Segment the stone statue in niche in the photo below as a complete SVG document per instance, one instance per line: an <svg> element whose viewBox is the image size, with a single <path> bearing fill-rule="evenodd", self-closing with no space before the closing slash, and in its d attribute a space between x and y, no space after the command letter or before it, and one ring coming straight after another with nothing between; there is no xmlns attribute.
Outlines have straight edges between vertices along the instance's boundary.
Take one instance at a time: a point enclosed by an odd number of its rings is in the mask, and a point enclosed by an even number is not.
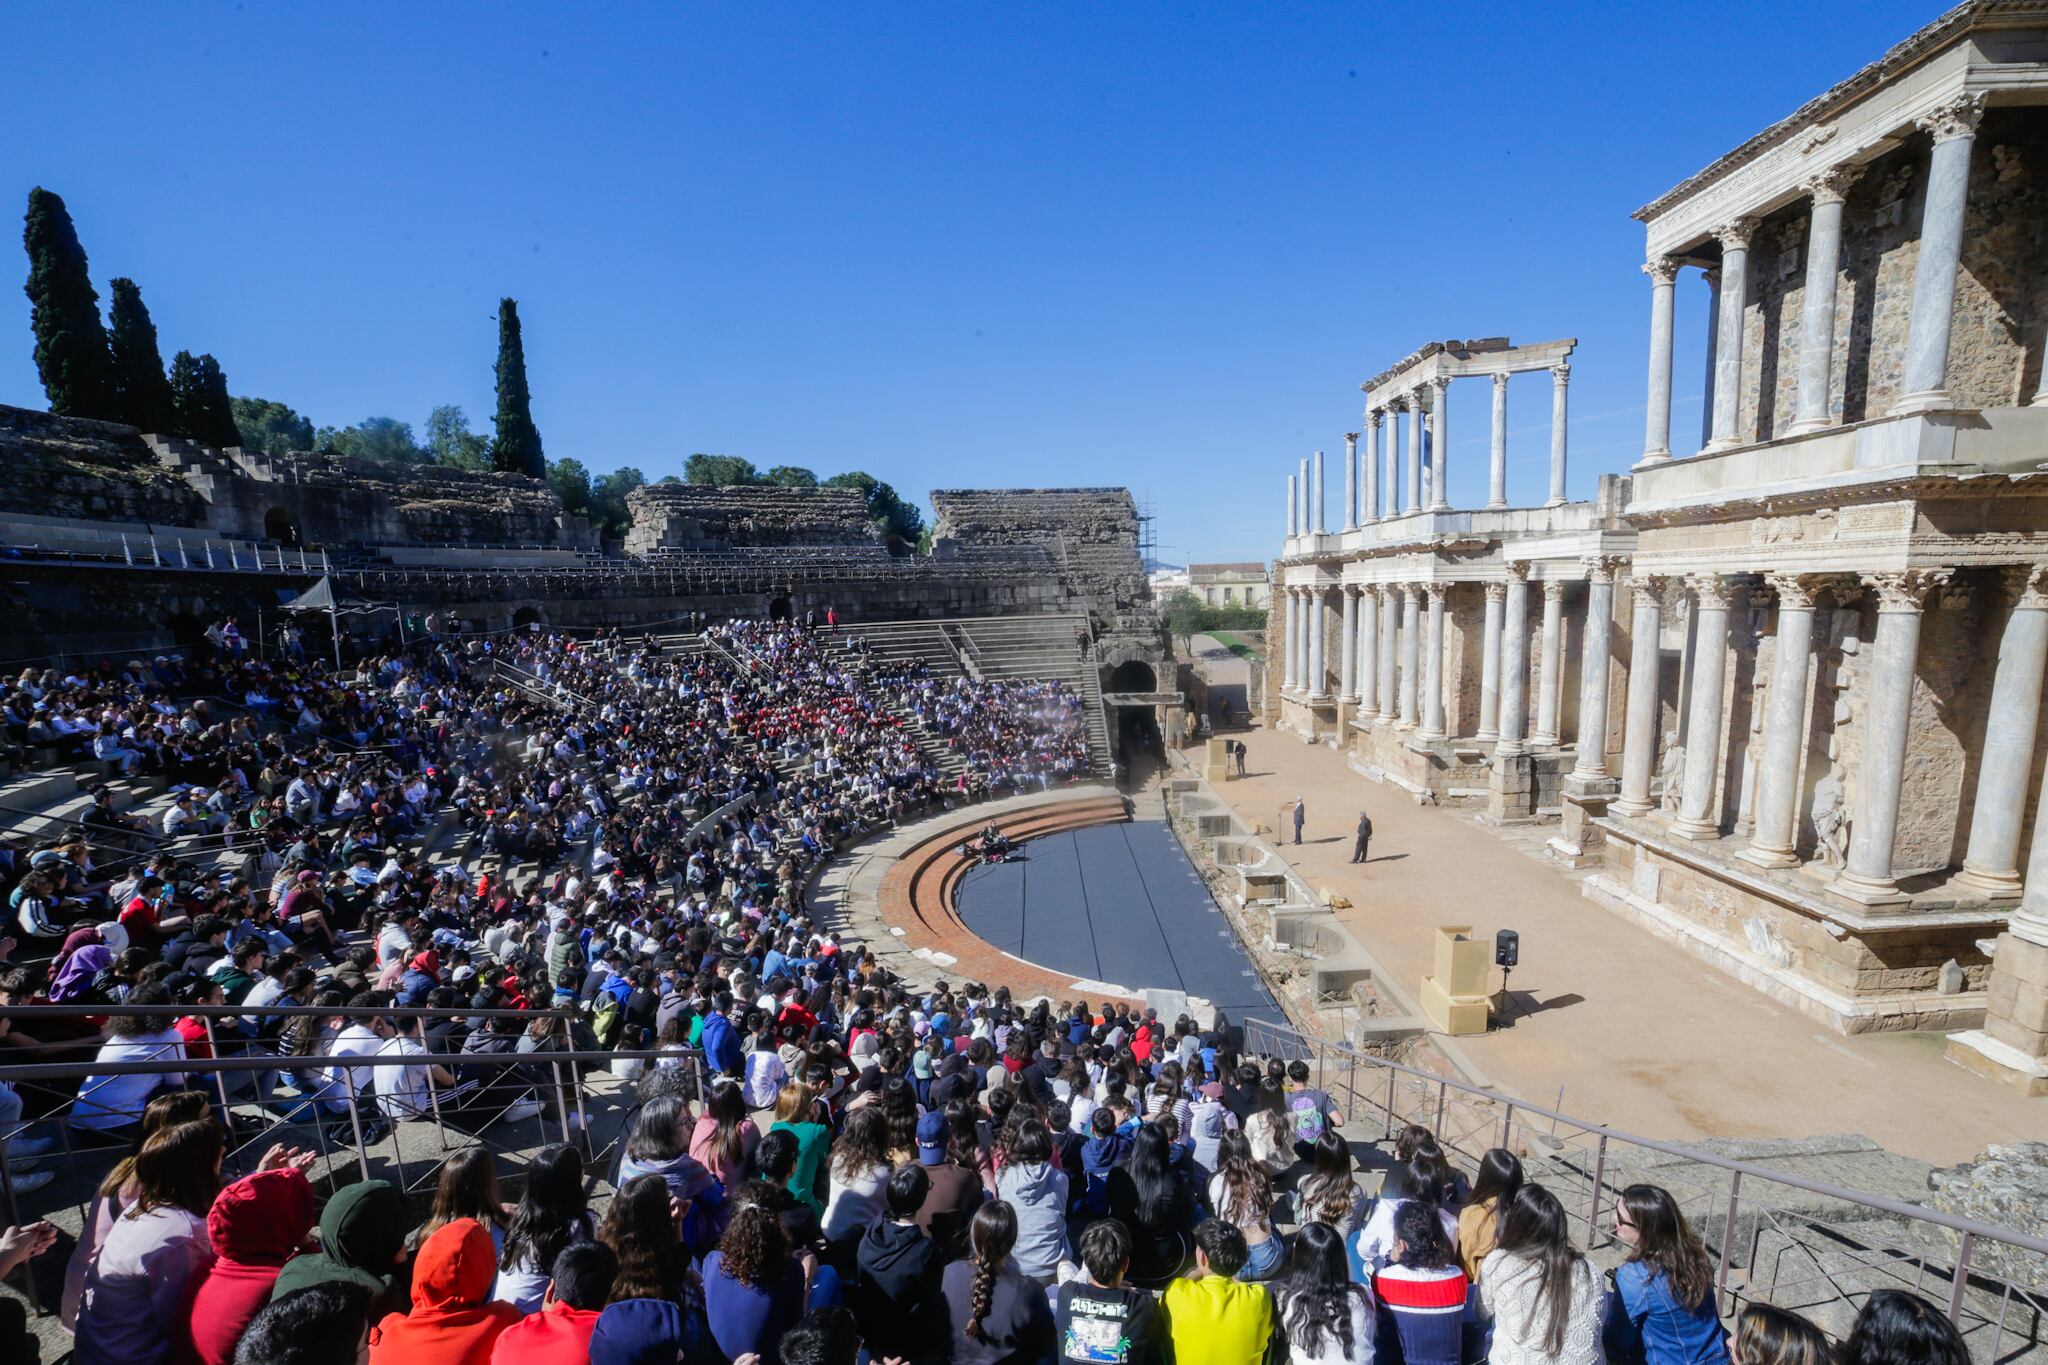
<svg viewBox="0 0 2048 1365"><path fill-rule="evenodd" d="M1675 815L1679 809L1685 753L1683 746L1675 741L1667 744L1661 760L1658 774L1660 803L1664 812Z"/></svg>
<svg viewBox="0 0 2048 1365"><path fill-rule="evenodd" d="M1840 871L1845 865L1849 840L1850 816L1847 806L1844 785L1839 767L1831 767L1829 771L1814 787L1812 819L1816 834L1816 854L1825 867L1832 871Z"/></svg>

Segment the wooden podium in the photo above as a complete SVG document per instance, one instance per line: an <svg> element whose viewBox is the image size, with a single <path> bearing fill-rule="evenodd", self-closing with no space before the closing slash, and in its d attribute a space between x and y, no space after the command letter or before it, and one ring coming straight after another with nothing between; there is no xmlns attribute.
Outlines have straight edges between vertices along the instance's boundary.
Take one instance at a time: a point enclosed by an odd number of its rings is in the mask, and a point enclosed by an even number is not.
<svg viewBox="0 0 2048 1365"><path fill-rule="evenodd" d="M1434 946L1434 971L1421 984L1421 1004L1425 1016L1434 1029L1450 1035L1484 1034L1489 1021L1490 944L1471 937L1471 926L1439 926Z"/></svg>

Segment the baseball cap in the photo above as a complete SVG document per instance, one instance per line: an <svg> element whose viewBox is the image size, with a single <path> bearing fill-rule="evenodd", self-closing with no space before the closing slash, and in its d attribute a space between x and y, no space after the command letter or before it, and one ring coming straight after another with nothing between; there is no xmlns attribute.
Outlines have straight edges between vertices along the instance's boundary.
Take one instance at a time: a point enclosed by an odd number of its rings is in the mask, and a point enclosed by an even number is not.
<svg viewBox="0 0 2048 1365"><path fill-rule="evenodd" d="M930 1111L919 1120L916 1131L917 1155L920 1163L926 1165L936 1165L944 1162L948 1124L944 1114Z"/></svg>
<svg viewBox="0 0 2048 1365"><path fill-rule="evenodd" d="M1213 1100L1223 1098L1223 1088L1220 1083L1211 1081L1201 1086L1201 1093L1208 1098Z"/></svg>

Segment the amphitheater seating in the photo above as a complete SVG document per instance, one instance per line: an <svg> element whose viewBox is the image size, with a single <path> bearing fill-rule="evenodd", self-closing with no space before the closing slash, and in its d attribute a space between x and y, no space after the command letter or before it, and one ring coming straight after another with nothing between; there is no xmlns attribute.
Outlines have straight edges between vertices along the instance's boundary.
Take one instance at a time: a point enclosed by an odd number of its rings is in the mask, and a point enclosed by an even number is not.
<svg viewBox="0 0 2048 1365"><path fill-rule="evenodd" d="M903 930L906 944L953 960L940 974L1008 982L1019 997L1042 993L1061 999L1070 994L1072 977L1024 962L976 937L960 919L955 903L958 885L977 860L959 854L959 845L978 836L990 822L987 817L973 818L971 806L957 813L961 816L908 849L884 877L877 902L884 923ZM1129 811L1121 795L1077 795L1072 799L1028 808L993 821L1013 843L1055 833L1129 820Z"/></svg>

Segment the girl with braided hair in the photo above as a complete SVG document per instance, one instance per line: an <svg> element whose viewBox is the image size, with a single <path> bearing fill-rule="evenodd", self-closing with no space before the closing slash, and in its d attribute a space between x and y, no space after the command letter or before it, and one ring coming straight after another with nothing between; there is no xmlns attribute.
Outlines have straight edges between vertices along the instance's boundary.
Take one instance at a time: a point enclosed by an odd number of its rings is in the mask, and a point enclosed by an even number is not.
<svg viewBox="0 0 2048 1365"><path fill-rule="evenodd" d="M970 1258L947 1266L941 1286L953 1332L952 1365L1033 1365L1054 1355L1055 1331L1046 1293L1041 1285L1021 1274L1010 1257L1018 1236L1017 1216L1010 1204L1000 1198L984 1204L971 1221L969 1238Z"/></svg>

